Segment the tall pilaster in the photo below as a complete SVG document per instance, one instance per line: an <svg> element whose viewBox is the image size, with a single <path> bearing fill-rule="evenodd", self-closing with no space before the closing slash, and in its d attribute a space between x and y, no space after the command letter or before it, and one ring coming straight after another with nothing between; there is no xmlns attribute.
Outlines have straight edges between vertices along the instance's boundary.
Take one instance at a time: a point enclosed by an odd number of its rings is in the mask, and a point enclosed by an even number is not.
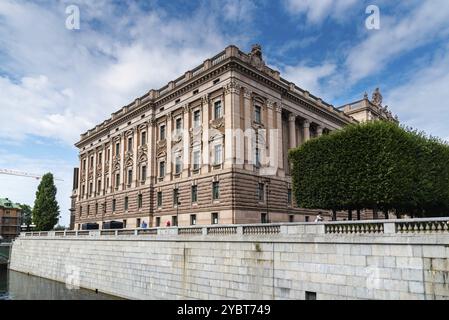
<svg viewBox="0 0 449 320"><path fill-rule="evenodd" d="M210 110L209 106L210 100L208 95L202 96L202 149L201 153L203 159L201 172L202 174L210 172L210 166L209 143L209 116Z"/></svg>
<svg viewBox="0 0 449 320"><path fill-rule="evenodd" d="M278 156L278 165L279 173L282 173L284 170L284 166L283 145L283 138L282 117L282 109L281 105L277 105L275 108L276 121L276 125L275 127L277 130L278 142L277 140Z"/></svg>
<svg viewBox="0 0 449 320"><path fill-rule="evenodd" d="M168 114L167 112L166 131L166 148L167 152L166 171L166 177L164 177L164 182L167 178L169 182L170 180L171 182L172 174L172 137L173 133L172 128L172 119L173 115L170 111Z"/></svg>
<svg viewBox="0 0 449 320"><path fill-rule="evenodd" d="M291 149L296 147L296 117L294 114L290 114L288 119L289 123L289 148Z"/></svg>
<svg viewBox="0 0 449 320"><path fill-rule="evenodd" d="M252 111L252 95L251 91L245 88L243 99L244 125L243 129L244 133L244 148L243 152L244 162L244 166L245 170L253 171L253 165L252 142L251 131L252 127L251 125L253 116Z"/></svg>
<svg viewBox="0 0 449 320"><path fill-rule="evenodd" d="M306 141L310 140L310 121L306 119L306 121L305 119L303 123L304 135L304 142L308 142Z"/></svg>
<svg viewBox="0 0 449 320"><path fill-rule="evenodd" d="M190 109L188 104L187 104L183 106L183 128L182 132L183 150L183 171L182 176L184 177L188 177L189 175L190 163L191 156L190 158L190 127L191 123L190 118Z"/></svg>

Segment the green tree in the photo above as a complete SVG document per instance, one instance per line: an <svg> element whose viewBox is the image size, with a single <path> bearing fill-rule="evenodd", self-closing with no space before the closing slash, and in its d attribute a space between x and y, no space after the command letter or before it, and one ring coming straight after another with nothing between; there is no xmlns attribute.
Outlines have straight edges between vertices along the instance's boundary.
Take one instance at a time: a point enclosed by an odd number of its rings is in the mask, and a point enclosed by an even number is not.
<svg viewBox="0 0 449 320"><path fill-rule="evenodd" d="M449 146L440 140L410 129L402 128L396 124L382 121L376 121L363 124L351 125L325 136L311 140L288 154L293 165L292 178L294 194L299 206L305 208L337 210L360 210L364 209L379 210L385 212L394 211L399 215L406 213L416 216L438 216L448 214L449 208Z"/></svg>
<svg viewBox="0 0 449 320"><path fill-rule="evenodd" d="M57 202L56 197L57 189L54 183L54 179L52 173L48 173L43 176L36 193L36 197L33 210L33 220L36 226L36 230L43 231L48 231L52 229L59 220L59 206Z"/></svg>
<svg viewBox="0 0 449 320"><path fill-rule="evenodd" d="M22 215L22 223L28 226L32 224L32 209L29 205L25 204L20 204L21 211Z"/></svg>

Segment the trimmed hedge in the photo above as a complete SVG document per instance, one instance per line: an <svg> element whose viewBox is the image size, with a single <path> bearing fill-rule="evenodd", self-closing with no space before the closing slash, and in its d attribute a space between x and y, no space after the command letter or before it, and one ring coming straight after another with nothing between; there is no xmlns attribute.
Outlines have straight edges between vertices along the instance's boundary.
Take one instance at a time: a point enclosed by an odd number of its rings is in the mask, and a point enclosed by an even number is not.
<svg viewBox="0 0 449 320"><path fill-rule="evenodd" d="M298 148L290 151L288 156L293 167L292 175L293 191L299 207L315 209L342 210L354 210L369 209L387 211L394 211L399 215L406 213L416 216L441 216L447 214L449 207L449 146L435 138L428 138L422 133L402 128L393 123L380 121L348 126L342 129L309 141Z"/></svg>

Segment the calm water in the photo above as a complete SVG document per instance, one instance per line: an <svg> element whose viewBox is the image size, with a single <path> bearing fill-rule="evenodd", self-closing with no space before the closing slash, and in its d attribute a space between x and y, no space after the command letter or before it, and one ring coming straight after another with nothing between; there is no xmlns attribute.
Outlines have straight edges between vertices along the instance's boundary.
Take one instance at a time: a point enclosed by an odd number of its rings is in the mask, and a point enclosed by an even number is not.
<svg viewBox="0 0 449 320"><path fill-rule="evenodd" d="M4 266L0 266L0 300L115 300L120 298L100 293L97 294L93 291L84 289L72 290L68 289L64 283L54 281L25 274L9 270L7 270Z"/></svg>

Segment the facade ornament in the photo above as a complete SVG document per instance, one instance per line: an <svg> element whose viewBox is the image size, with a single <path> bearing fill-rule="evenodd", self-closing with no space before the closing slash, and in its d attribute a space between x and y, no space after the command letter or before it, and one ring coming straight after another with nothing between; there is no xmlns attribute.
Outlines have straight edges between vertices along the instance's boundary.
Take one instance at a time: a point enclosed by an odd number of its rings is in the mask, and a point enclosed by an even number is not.
<svg viewBox="0 0 449 320"><path fill-rule="evenodd" d="M265 66L265 63L262 56L262 49L260 45L258 44L254 44L250 53L249 54L250 64L260 70L263 70Z"/></svg>
<svg viewBox="0 0 449 320"><path fill-rule="evenodd" d="M201 99L201 103L204 105L209 103L210 100L209 95L210 94L206 94L204 95L203 95Z"/></svg>
<svg viewBox="0 0 449 320"><path fill-rule="evenodd" d="M243 94L244 98L248 99L252 99L252 92L245 88L244 92Z"/></svg>
<svg viewBox="0 0 449 320"><path fill-rule="evenodd" d="M276 103L275 106L275 110L277 113L281 113L282 111L282 106Z"/></svg>
<svg viewBox="0 0 449 320"><path fill-rule="evenodd" d="M372 100L373 104L374 104L379 107L382 105L382 100L383 98L380 92L379 87L378 89L377 87L372 96Z"/></svg>
<svg viewBox="0 0 449 320"><path fill-rule="evenodd" d="M154 116L154 115L150 118L149 123L151 127L154 127L156 124L156 120Z"/></svg>
<svg viewBox="0 0 449 320"><path fill-rule="evenodd" d="M296 120L296 115L295 115L292 113L290 113L288 119L291 123L292 122Z"/></svg>
<svg viewBox="0 0 449 320"><path fill-rule="evenodd" d="M368 100L368 93L366 92L365 91L363 99L366 100Z"/></svg>
<svg viewBox="0 0 449 320"><path fill-rule="evenodd" d="M211 120L210 119L210 124L212 128L217 129L224 127L224 117L220 117L222 118Z"/></svg>
<svg viewBox="0 0 449 320"><path fill-rule="evenodd" d="M271 100L267 100L266 104L269 109L273 109L275 102Z"/></svg>
<svg viewBox="0 0 449 320"><path fill-rule="evenodd" d="M240 88L240 86L238 82L234 80L231 80L224 88L224 94L226 95L232 93L239 94Z"/></svg>

